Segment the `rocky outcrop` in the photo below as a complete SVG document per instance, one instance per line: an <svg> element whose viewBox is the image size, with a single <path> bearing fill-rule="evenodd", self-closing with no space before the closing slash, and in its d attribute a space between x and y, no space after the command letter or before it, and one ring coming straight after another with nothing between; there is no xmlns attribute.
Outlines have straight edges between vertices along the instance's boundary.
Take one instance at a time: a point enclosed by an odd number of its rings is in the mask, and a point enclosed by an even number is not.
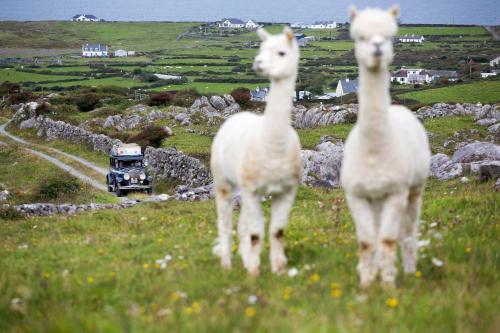
<svg viewBox="0 0 500 333"><path fill-rule="evenodd" d="M462 176L467 169L473 174L479 175L480 180L495 178L497 173L497 169L500 165L500 146L489 142L481 142L477 141L466 145L456 150L451 158L444 154L437 154L431 157L431 175L436 177L441 180L447 180ZM483 176L481 176L481 170L483 170Z"/></svg>
<svg viewBox="0 0 500 333"><path fill-rule="evenodd" d="M437 103L431 106L426 106L421 108L416 111L417 116L422 119L455 116L463 116L472 115L479 125L487 126L500 121L500 111L497 105L481 104L472 104L468 103L460 104L455 104Z"/></svg>
<svg viewBox="0 0 500 333"><path fill-rule="evenodd" d="M308 109L300 105L294 108L292 112L294 123L295 128L311 128L328 125L350 123L354 123L357 118L358 108L357 104L349 104L345 105L324 107L326 106L315 107Z"/></svg>
<svg viewBox="0 0 500 333"><path fill-rule="evenodd" d="M213 184L214 183L194 188L189 187L184 185L177 186L175 192L174 199L182 201L203 201L211 199L215 196Z"/></svg>
<svg viewBox="0 0 500 333"><path fill-rule="evenodd" d="M303 169L302 179L302 183L307 186L318 187L336 188L340 186L340 172L343 155L343 150L344 146L342 142L333 143L328 141L319 144L316 151L310 150L302 150L301 153Z"/></svg>
<svg viewBox="0 0 500 333"><path fill-rule="evenodd" d="M148 112L151 108L144 105L140 104L132 107L128 108L126 114L121 114L109 116L104 120L103 127L106 128L113 128L119 131L137 128L153 122L157 120L163 119L171 117L169 113L158 110L153 110Z"/></svg>
<svg viewBox="0 0 500 333"><path fill-rule="evenodd" d="M17 124L30 119L38 117L37 116L36 109L38 108L39 104L38 102L31 102L24 104L25 103L18 104L20 105L13 106L16 111L11 120L12 123Z"/></svg>
<svg viewBox="0 0 500 333"><path fill-rule="evenodd" d="M209 184L211 180L209 169L199 160L182 153L173 148L157 148L147 147L144 153L145 160L148 162L148 170L155 178L162 179L170 179L175 180L184 185L191 187L196 187Z"/></svg>

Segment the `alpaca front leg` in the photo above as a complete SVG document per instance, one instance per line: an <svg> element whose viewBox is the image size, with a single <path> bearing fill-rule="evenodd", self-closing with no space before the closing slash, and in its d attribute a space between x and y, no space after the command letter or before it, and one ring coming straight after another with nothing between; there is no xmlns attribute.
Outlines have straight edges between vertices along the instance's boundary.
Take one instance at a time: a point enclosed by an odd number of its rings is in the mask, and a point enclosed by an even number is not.
<svg viewBox="0 0 500 333"><path fill-rule="evenodd" d="M411 189L408 199L408 206L406 210L406 215L401 226L400 237L402 258L403 264L403 269L406 274L412 274L416 272L418 246L417 235L419 224L420 213L422 202L422 198L423 186L418 186Z"/></svg>
<svg viewBox="0 0 500 333"><path fill-rule="evenodd" d="M242 191L241 196L241 210L240 219L238 227L239 239L240 239L239 250L241 256L245 267L252 276L257 276L259 272L260 260L260 254L263 246L264 228L264 223L260 200L260 196Z"/></svg>
<svg viewBox="0 0 500 333"><path fill-rule="evenodd" d="M351 195L347 195L347 202L354 220L356 227L356 233L359 246L359 256L358 271L360 275L360 282L362 287L368 287L375 279L377 272L377 267L375 258L376 248L376 241L375 220L372 208L368 200Z"/></svg>
<svg viewBox="0 0 500 333"><path fill-rule="evenodd" d="M385 200L381 216L381 222L379 234L379 251L381 275L383 284L388 287L393 287L397 273L396 263L397 255L397 240L399 235L400 225L404 220L406 218L405 213L407 207L408 191L406 190L390 196Z"/></svg>
<svg viewBox="0 0 500 333"><path fill-rule="evenodd" d="M217 216L218 237L217 242L213 249L214 254L220 257L222 267L228 270L231 266L232 233L232 189L229 185L225 186L215 185L216 196Z"/></svg>
<svg viewBox="0 0 500 333"><path fill-rule="evenodd" d="M284 249L284 230L287 224L290 211L293 204L296 192L296 188L292 188L289 192L273 197L272 206L272 212L271 221L269 229L270 249L270 257L272 272L275 273L280 273L285 269L287 261Z"/></svg>

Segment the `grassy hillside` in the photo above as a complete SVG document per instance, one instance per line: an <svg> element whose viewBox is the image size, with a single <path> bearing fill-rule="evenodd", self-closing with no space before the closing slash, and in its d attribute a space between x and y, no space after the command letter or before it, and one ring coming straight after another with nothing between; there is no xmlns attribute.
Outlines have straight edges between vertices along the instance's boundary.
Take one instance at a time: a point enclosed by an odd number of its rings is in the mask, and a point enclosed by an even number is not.
<svg viewBox="0 0 500 333"><path fill-rule="evenodd" d="M211 255L211 244L215 237L215 207L213 201L198 203L173 202L142 205L121 212L107 211L80 214L71 218L64 216L15 221L4 221L0 230L2 259L0 263L0 331L5 332L41 332L100 331L113 332L218 331L328 332L361 331L441 332L448 331L473 332L494 331L498 323L497 300L499 263L498 258L498 195L491 191L492 182L485 184L431 181L425 194L421 238L430 241L430 245L421 249L417 276L398 277L398 289L383 292L378 286L364 292L358 286L356 270L356 244L352 221L343 202L340 207L340 216L331 209L332 200L343 197L342 192L300 188L286 233L289 267L298 268L297 277L275 276L270 273L267 245L264 249L262 275L254 280L247 276L237 255L231 272L222 272L216 258ZM163 270L154 262L167 255L173 258ZM441 268L432 263L433 257L443 261Z"/></svg>
<svg viewBox="0 0 500 333"><path fill-rule="evenodd" d="M405 93L397 96L400 98L406 98L418 100L419 102L428 104L440 102L453 103L462 103L466 102L471 103L475 103L479 102L484 103L493 103L500 102L500 80L496 80L492 81L482 81L466 84L456 85L447 87L418 91Z"/></svg>

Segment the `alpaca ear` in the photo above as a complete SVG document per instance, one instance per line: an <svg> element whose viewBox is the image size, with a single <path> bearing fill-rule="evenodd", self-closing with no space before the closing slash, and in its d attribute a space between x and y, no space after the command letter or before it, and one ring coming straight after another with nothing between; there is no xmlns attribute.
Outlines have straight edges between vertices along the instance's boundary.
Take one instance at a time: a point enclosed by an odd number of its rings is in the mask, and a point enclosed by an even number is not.
<svg viewBox="0 0 500 333"><path fill-rule="evenodd" d="M285 26L283 30L283 32L286 36L289 42L290 42L294 39L294 35L292 30L289 26Z"/></svg>
<svg viewBox="0 0 500 333"><path fill-rule="evenodd" d="M351 21L353 21L356 16L358 12L357 8L353 5L350 5L349 10L349 16Z"/></svg>
<svg viewBox="0 0 500 333"><path fill-rule="evenodd" d="M400 8L398 4L394 4L389 10L389 12L396 20L399 17L400 13Z"/></svg>
<svg viewBox="0 0 500 333"><path fill-rule="evenodd" d="M264 29L260 27L257 29L257 33L259 37L262 40L260 41L264 41L268 39L269 35L269 33Z"/></svg>

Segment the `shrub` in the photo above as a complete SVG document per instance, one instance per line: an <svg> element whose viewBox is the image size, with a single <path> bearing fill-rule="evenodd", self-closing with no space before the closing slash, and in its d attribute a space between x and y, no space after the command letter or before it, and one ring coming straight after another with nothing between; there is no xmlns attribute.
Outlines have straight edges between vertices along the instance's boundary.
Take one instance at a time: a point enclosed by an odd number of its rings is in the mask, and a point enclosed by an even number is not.
<svg viewBox="0 0 500 333"><path fill-rule="evenodd" d="M20 87L18 84L7 81L4 81L0 86L0 95L5 95L15 93L19 93L21 88Z"/></svg>
<svg viewBox="0 0 500 333"><path fill-rule="evenodd" d="M243 88L238 88L233 90L231 93L231 95L235 100L238 104L243 105L247 104L250 100L251 96L250 91L248 88L245 88L241 87Z"/></svg>
<svg viewBox="0 0 500 333"><path fill-rule="evenodd" d="M162 92L155 94L151 95L147 103L150 106L157 106L166 105L170 103L170 102L174 100L175 94L171 92Z"/></svg>
<svg viewBox="0 0 500 333"><path fill-rule="evenodd" d="M43 182L40 186L38 190L38 198L43 200L47 200L60 198L70 196L76 194L81 188L80 184L74 177L69 176L62 178L50 178Z"/></svg>
<svg viewBox="0 0 500 333"><path fill-rule="evenodd" d="M144 128L140 133L136 135L131 137L128 141L130 143L136 143L144 149L148 146L151 146L157 148L161 146L164 139L165 139L169 136L162 127L156 125L152 125Z"/></svg>
<svg viewBox="0 0 500 333"><path fill-rule="evenodd" d="M28 91L24 92L20 92L11 94L9 99L11 104L15 104L24 103L31 101L35 99L32 93Z"/></svg>
<svg viewBox="0 0 500 333"><path fill-rule="evenodd" d="M39 104L36 109L36 113L38 116L41 115L47 115L53 112L54 111L53 106L48 103L44 102L40 104Z"/></svg>
<svg viewBox="0 0 500 333"><path fill-rule="evenodd" d="M0 207L0 219L7 220L11 220L20 219L22 216L22 214L17 211L14 207L10 206L3 206L5 207Z"/></svg>
<svg viewBox="0 0 500 333"><path fill-rule="evenodd" d="M175 105L185 107L190 107L199 95L198 91L195 89L184 89L186 90L181 90L176 93L174 99L174 101Z"/></svg>
<svg viewBox="0 0 500 333"><path fill-rule="evenodd" d="M87 112L92 110L99 106L100 106L100 96L94 93L87 93L76 98L75 103L81 112Z"/></svg>

